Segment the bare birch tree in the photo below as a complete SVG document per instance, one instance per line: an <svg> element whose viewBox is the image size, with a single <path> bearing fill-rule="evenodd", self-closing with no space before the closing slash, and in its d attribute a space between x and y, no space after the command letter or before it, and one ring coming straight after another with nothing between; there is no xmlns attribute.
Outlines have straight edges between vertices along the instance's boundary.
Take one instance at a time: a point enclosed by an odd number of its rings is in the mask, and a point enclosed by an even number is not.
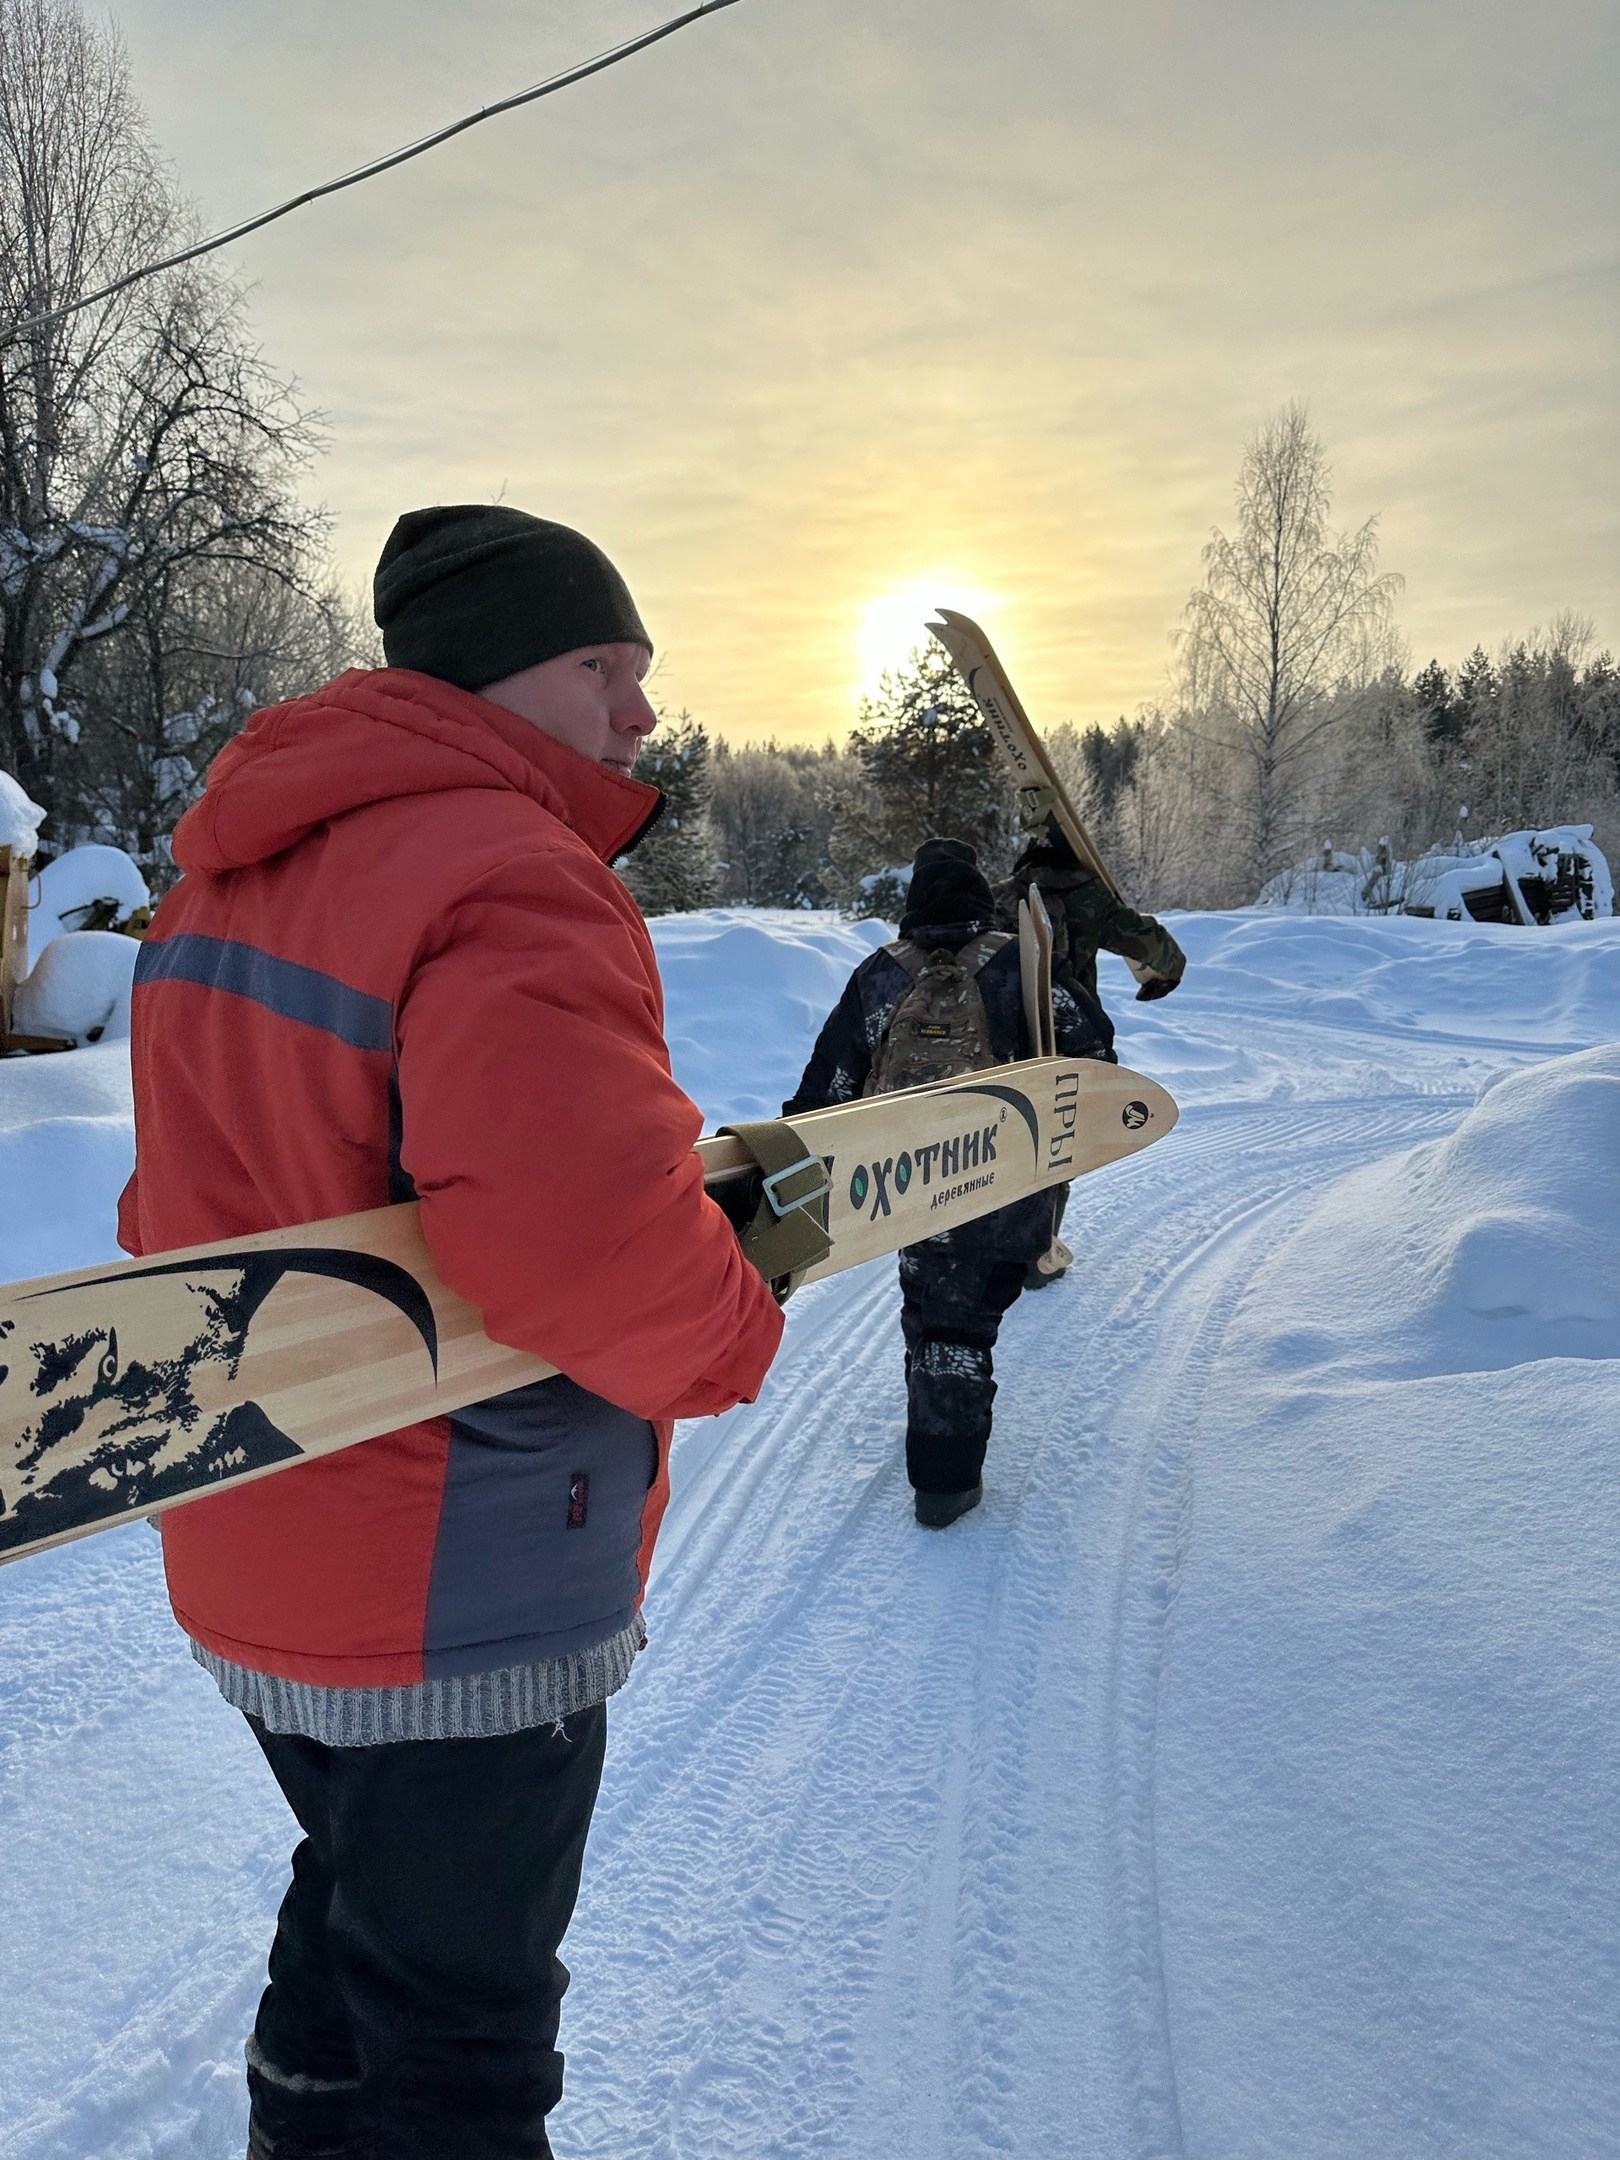
<svg viewBox="0 0 1620 2160"><path fill-rule="evenodd" d="M74 0L0 0L0 759L59 822L73 823L76 755L87 720L92 655L142 622L148 645L166 606L194 602L187 576L194 568L215 581L225 570L304 585L320 522L298 504L292 486L311 446L308 423L247 341L238 292L215 272L193 265L142 283L94 307L14 336L7 330L163 253L187 230L187 216L149 139L115 32L86 20ZM188 605L186 634L195 637L195 604Z"/></svg>
<svg viewBox="0 0 1620 2160"><path fill-rule="evenodd" d="M1237 761L1247 887L1254 893L1308 839L1311 768L1325 736L1349 711L1343 691L1376 679L1390 658L1390 613L1401 579L1377 572L1376 518L1351 535L1331 535L1329 468L1304 406L1296 403L1264 422L1245 450L1237 488L1238 527L1232 537L1217 529L1204 551L1205 583L1187 602L1182 641L1187 707L1194 720Z"/></svg>

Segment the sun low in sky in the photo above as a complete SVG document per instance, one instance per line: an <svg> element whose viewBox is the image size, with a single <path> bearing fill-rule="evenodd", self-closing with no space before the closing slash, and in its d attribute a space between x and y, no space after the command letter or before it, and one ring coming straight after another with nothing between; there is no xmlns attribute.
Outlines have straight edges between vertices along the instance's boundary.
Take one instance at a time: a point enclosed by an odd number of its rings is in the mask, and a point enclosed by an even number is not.
<svg viewBox="0 0 1620 2160"><path fill-rule="evenodd" d="M1380 516L1383 563L1407 580L1398 618L1414 659L1456 659L1574 610L1620 641L1620 339L1612 230L1620 136L1612 124L1615 12L1601 0L1389 0L1375 9L1256 0L744 0L630 61L232 247L266 356L327 419L309 493L330 506L340 569L359 586L402 508L496 498L581 526L622 565L659 647L661 693L731 739L841 736L884 665L905 657L941 600L986 615L1026 703L1042 723L1108 721L1165 692L1176 628L1212 525L1228 522L1241 447L1268 413L1301 398L1334 463L1336 524ZM111 0L156 137L209 228L226 224L653 25L664 0L230 0Z"/></svg>
<svg viewBox="0 0 1620 2160"><path fill-rule="evenodd" d="M879 690L884 675L902 668L918 648L930 644L926 624L941 606L967 614L993 635L992 625L1002 606L1002 597L983 588L962 582L959 576L944 572L912 579L873 598L859 610L856 646L859 670L856 686L857 697L870 697Z"/></svg>

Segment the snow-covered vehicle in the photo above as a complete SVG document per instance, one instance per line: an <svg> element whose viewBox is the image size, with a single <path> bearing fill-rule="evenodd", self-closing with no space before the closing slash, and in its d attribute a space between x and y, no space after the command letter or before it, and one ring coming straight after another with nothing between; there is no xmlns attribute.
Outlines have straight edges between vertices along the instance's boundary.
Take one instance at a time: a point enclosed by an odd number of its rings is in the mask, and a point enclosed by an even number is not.
<svg viewBox="0 0 1620 2160"><path fill-rule="evenodd" d="M1388 841L1353 853L1324 845L1320 858L1291 868L1270 880L1259 896L1259 906L1315 915L1405 914L1431 918L1545 926L1561 922L1609 917L1615 909L1610 867L1588 824L1523 831L1429 852L1408 862L1393 857Z"/></svg>
<svg viewBox="0 0 1620 2160"><path fill-rule="evenodd" d="M1426 917L1545 926L1561 922L1610 916L1615 897L1609 867L1589 825L1570 825L1534 831L1515 832L1465 851L1428 854L1409 865L1401 900L1402 913Z"/></svg>

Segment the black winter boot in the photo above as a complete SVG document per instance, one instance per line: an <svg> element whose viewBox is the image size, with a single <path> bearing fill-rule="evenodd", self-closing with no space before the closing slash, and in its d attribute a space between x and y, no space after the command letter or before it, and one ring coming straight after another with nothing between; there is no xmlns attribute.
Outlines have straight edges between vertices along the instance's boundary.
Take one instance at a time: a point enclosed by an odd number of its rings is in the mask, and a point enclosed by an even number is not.
<svg viewBox="0 0 1620 2160"><path fill-rule="evenodd" d="M982 1499L982 1483L967 1490L945 1493L917 1491L914 1496L915 1519L919 1525L934 1529L943 1529L979 1505Z"/></svg>

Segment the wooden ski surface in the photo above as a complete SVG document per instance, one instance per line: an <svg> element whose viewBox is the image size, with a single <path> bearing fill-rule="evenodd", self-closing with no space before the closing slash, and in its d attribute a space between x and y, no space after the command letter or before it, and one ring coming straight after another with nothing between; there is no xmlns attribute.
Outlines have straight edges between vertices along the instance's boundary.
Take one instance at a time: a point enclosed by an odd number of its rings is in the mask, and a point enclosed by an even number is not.
<svg viewBox="0 0 1620 2160"><path fill-rule="evenodd" d="M1039 735L1014 691L1006 672L983 630L967 616L941 607L938 618L926 627L952 658L1024 789L1052 791L1054 813L1079 861L1120 898L1119 889L1073 805Z"/></svg>
<svg viewBox="0 0 1620 2160"><path fill-rule="evenodd" d="M997 742L1017 776L1021 790L1049 794L1051 811L1078 861L1100 879L1115 898L1124 898L1072 803L1038 733L1021 704L1000 661L983 630L966 615L941 607L937 619L926 626L948 653L976 701ZM1139 982L1152 981L1152 972L1132 960L1125 963Z"/></svg>
<svg viewBox="0 0 1620 2160"><path fill-rule="evenodd" d="M479 1314L438 1277L413 1203L0 1287L0 1560L271 1472L550 1376L557 1368L486 1337ZM822 1201L833 1248L813 1276L832 1274L1135 1152L1171 1130L1177 1106L1157 1084L1116 1065L1041 1058L808 1114L791 1121L810 1155L825 1163L829 1182ZM709 1185L753 1173L754 1163L737 1139L716 1135L697 1147Z"/></svg>
<svg viewBox="0 0 1620 2160"><path fill-rule="evenodd" d="M1029 1039L1038 1057L1056 1056L1053 1002L1053 935L1051 922L1038 888L1031 886L1028 897L1020 900L1018 909L1021 983L1024 1016Z"/></svg>

